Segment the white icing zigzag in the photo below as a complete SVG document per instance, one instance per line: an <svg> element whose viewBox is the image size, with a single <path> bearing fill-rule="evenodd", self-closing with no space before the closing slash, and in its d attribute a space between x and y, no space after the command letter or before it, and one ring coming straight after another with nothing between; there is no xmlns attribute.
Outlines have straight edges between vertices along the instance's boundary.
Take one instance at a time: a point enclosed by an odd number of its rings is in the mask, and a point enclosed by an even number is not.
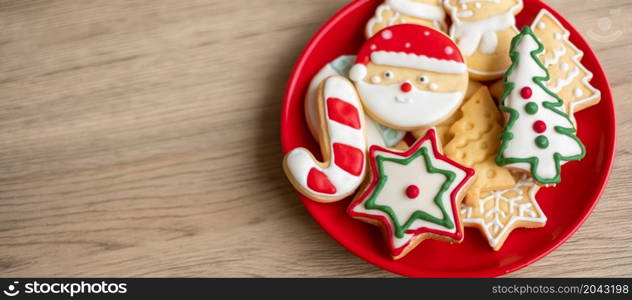
<svg viewBox="0 0 632 300"><path fill-rule="evenodd" d="M559 63L559 61L562 56L566 54L567 50L567 48L563 46L560 47L562 48L555 50L554 48L553 52L553 56L554 55L552 59L550 58L546 58L544 62L544 66L547 67L548 67L551 65Z"/></svg>
<svg viewBox="0 0 632 300"><path fill-rule="evenodd" d="M563 88L571 83L579 73L579 68L575 67L572 71L568 73L567 77L563 78L558 78L556 81L556 85L552 87L548 88L555 93L556 93L560 92Z"/></svg>

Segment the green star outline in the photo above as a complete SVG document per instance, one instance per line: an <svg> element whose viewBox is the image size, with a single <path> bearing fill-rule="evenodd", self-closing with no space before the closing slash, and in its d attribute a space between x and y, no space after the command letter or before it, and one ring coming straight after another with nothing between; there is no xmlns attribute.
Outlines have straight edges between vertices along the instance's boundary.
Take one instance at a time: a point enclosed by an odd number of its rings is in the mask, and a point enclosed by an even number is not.
<svg viewBox="0 0 632 300"><path fill-rule="evenodd" d="M400 159L385 157L377 154L376 159L379 179L373 192L365 203L366 209L375 209L380 210L389 215L394 224L395 230L394 235L399 238L403 238L405 231L418 219L437 224L450 229L454 228L454 223L449 218L442 201L443 195L452 185L456 177L455 173L449 170L445 170L437 168L432 165L431 160L426 147L422 147L409 157ZM403 165L407 165L420 156L424 157L426 168L429 173L446 175L446 180L437 194L434 198L434 203L440 208L443 218L441 219L435 217L424 211L419 210L415 211L411 217L401 226L392 207L385 205L379 205L375 203L377 197L388 180L388 176L384 172L384 162L392 162Z"/></svg>

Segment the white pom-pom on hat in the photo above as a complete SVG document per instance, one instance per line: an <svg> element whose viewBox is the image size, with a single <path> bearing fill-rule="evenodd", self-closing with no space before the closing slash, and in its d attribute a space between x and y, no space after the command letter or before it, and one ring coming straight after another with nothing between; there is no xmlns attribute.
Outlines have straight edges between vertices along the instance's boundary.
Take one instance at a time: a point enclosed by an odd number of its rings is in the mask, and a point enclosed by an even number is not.
<svg viewBox="0 0 632 300"><path fill-rule="evenodd" d="M349 78L353 81L357 82L364 79L366 76L368 71L366 65L360 63L356 63L358 64L353 65L349 72Z"/></svg>

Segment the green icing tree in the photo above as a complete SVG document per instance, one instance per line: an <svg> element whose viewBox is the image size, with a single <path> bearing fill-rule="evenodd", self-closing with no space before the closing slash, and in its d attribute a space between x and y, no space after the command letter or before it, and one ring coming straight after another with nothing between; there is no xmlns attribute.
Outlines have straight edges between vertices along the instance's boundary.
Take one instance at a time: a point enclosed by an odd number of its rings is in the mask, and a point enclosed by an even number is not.
<svg viewBox="0 0 632 300"><path fill-rule="evenodd" d="M505 90L501 100L501 110L510 115L501 137L502 143L496 161L498 165L511 167L529 171L534 179L543 184L555 184L561 181L561 165L567 161L578 160L585 156L585 147L575 135L576 130L568 115L564 110L563 101L554 93L547 89L543 83L549 80L548 72L537 57L544 49L538 38L534 35L530 28L525 26L520 33L512 41L510 52L512 63L505 76Z"/></svg>

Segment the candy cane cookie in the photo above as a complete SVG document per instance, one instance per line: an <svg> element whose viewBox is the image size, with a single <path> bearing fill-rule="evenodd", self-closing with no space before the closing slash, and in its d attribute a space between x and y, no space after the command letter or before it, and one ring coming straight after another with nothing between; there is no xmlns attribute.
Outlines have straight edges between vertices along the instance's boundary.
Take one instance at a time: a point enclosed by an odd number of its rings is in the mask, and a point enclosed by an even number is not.
<svg viewBox="0 0 632 300"><path fill-rule="evenodd" d="M353 84L342 76L332 76L324 80L319 87L317 101L320 118L319 142L323 158L322 162L317 161L310 151L304 148L296 148L287 153L283 162L284 170L291 183L302 195L319 202L334 202L342 199L354 193L363 180L365 173L365 167L366 139L364 129L365 124L363 109Z"/></svg>

